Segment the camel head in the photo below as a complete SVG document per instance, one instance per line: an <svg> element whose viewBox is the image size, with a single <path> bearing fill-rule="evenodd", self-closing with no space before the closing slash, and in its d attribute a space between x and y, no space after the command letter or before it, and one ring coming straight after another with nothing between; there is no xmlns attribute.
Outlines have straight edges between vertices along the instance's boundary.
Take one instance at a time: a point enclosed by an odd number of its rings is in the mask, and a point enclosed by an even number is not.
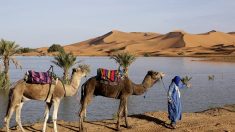
<svg viewBox="0 0 235 132"><path fill-rule="evenodd" d="M162 79L162 76L163 78L165 74L162 72L158 72L151 70L149 71L148 71L147 75L146 75L143 83L147 83L152 86L160 79Z"/></svg>
<svg viewBox="0 0 235 132"><path fill-rule="evenodd" d="M80 65L76 68L73 68L72 72L72 76L76 75L79 76L83 77L90 73L90 69L89 65L82 64L84 65Z"/></svg>
<svg viewBox="0 0 235 132"><path fill-rule="evenodd" d="M152 79L157 80L158 80L165 76L166 75L162 72L157 72L152 70L147 72L149 73L146 75L150 75Z"/></svg>

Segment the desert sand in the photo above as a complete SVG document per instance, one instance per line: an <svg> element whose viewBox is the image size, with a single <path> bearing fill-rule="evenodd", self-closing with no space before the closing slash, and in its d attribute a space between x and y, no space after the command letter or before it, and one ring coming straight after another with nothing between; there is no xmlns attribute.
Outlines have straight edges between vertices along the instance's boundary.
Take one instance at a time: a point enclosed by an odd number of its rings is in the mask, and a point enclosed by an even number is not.
<svg viewBox="0 0 235 132"><path fill-rule="evenodd" d="M225 132L230 132L235 131L235 105L230 105L222 107L209 109L201 112L191 113L183 113L183 119L177 123L177 128L173 129L169 128L167 116L167 112L149 112L142 114L136 115L132 115L128 117L129 122L132 128L128 129L124 127L124 120L122 123L121 131L134 132L143 132L166 131L170 131L183 132L181 131L190 132L207 131L220 132L224 131ZM116 120L112 120L90 121L88 121L84 124L88 132L110 132L115 131L115 126ZM75 131L79 131L79 122L72 122L58 121L58 131L60 132ZM32 131L36 132L42 130L42 123L38 123L31 125L25 125L24 128L28 131ZM48 132L53 132L53 124L49 122L47 129ZM19 128L14 127L10 130L15 131L19 131ZM4 131L4 129L0 129L0 131Z"/></svg>
<svg viewBox="0 0 235 132"><path fill-rule="evenodd" d="M212 30L212 31L205 33L197 34L193 34L187 33L183 31L175 31L164 34L155 33L149 32L125 32L114 30L98 37L86 40L81 42L70 44L64 46L65 51L73 53L78 56L108 56L117 52L129 52L138 56L235 56L235 32L226 33ZM47 53L48 47L37 48L38 52L34 52L22 55L52 55L56 53Z"/></svg>

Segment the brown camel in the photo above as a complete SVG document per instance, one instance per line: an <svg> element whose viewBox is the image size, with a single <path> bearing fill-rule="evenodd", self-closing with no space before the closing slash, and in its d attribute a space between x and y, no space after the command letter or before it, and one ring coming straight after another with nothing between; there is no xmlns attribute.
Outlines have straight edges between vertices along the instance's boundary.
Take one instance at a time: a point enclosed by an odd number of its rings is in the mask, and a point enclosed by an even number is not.
<svg viewBox="0 0 235 132"><path fill-rule="evenodd" d="M133 95L140 95L147 91L147 89L151 87L160 79L164 76L164 73L160 72L150 71L149 70L142 83L143 84L134 84L128 77L124 77L118 84L119 85L111 85L103 83L102 84L99 80L98 81L96 76L92 77L85 82L82 86L80 104L81 102L81 109L79 114L80 118L80 126L79 124L80 131L84 131L83 125L84 117L85 119L86 109L87 105L90 103L93 95L97 96L99 95L101 96L113 98L120 99L120 102L118 111L117 130L120 130L120 117L122 114L122 112L124 112L125 120L126 127L129 128L128 122L127 119L127 111L128 113L127 106L127 100L128 96Z"/></svg>
<svg viewBox="0 0 235 132"><path fill-rule="evenodd" d="M23 80L19 80L15 86L10 90L9 97L7 112L5 117L4 120L6 127L7 131L9 131L9 123L12 115L16 110L16 121L21 130L24 131L24 130L21 123L21 117L20 119L21 114L21 110L24 102L28 100L38 100L45 101L47 98L49 91L50 84L30 84ZM61 81L57 81L57 83L55 83L54 90L50 102L46 102L46 107L44 115L44 119L43 132L47 131L46 130L46 124L49 116L49 112L52 105L54 106L53 113L53 123L54 131L57 132L56 119L57 121L57 114L60 102L62 98L68 96L72 96L76 94L79 88L80 82L82 77L83 77L90 71L87 68L79 66L78 68L74 68L72 72L70 85L64 85Z"/></svg>

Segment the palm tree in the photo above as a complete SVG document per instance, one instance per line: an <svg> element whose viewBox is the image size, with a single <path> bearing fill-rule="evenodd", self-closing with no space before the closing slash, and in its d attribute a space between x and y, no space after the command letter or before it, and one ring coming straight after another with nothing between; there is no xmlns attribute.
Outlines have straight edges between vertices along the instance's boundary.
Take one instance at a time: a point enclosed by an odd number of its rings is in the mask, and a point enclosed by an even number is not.
<svg viewBox="0 0 235 132"><path fill-rule="evenodd" d="M12 61L15 65L17 69L19 65L21 67L17 60L16 60L14 56L17 52L19 49L19 45L15 44L15 42L11 41L6 41L8 40L1 39L0 44L0 54L2 61L3 59L4 69L5 79L4 83L5 87L8 83L9 84L10 79L8 78L10 78L9 71L10 61Z"/></svg>
<svg viewBox="0 0 235 132"><path fill-rule="evenodd" d="M119 64L119 70L121 66L123 69L124 74L126 74L127 76L128 71L128 67L130 66L132 62L134 62L136 58L135 55L131 54L128 52L120 52L122 53L118 53L111 56L110 59L114 59L116 62L117 63Z"/></svg>
<svg viewBox="0 0 235 132"><path fill-rule="evenodd" d="M69 69L78 62L74 62L76 61L76 56L74 56L71 52L69 53L63 52L65 51L60 51L59 54L57 54L54 58L54 60L52 60L52 64L53 63L59 67L63 69L64 73L63 74L63 80L66 82L64 83L68 83L69 77Z"/></svg>

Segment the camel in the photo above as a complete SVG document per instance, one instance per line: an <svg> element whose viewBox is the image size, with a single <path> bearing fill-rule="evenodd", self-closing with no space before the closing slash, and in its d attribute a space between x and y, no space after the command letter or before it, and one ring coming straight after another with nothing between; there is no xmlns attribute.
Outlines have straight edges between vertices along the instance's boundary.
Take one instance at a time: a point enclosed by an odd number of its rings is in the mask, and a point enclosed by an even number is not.
<svg viewBox="0 0 235 132"><path fill-rule="evenodd" d="M28 83L27 84L25 80L19 80L14 87L10 90L9 97L8 106L6 115L4 119L4 121L7 131L10 131L9 127L9 123L12 115L16 110L16 121L22 132L24 130L21 123L21 110L23 105L25 101L30 100L36 100L45 101L47 98L49 91L50 84L32 84ZM60 102L63 97L72 96L73 96L78 93L77 92L79 88L80 82L82 77L86 76L88 74L89 70L88 68L82 67L81 64L78 68L74 68L72 72L70 83L70 85L63 84L62 81L58 80L57 79L57 83L55 83L54 90L51 97L51 101L50 102L46 102L46 108L44 114L44 119L43 132L47 131L46 130L47 121L49 116L49 112L52 105L54 106L53 113L53 127L55 132L57 132L57 127L56 122L57 118L57 114Z"/></svg>
<svg viewBox="0 0 235 132"><path fill-rule="evenodd" d="M140 95L147 91L148 89L149 88L153 86L156 82L164 76L164 73L160 72L150 71L148 71L142 83L143 84L137 84L133 83L126 75L118 84L119 85L111 85L103 83L98 80L96 76L89 78L81 87L81 99L80 101L81 107L79 115L80 119L79 126L79 130L82 131L84 130L83 123L84 120L86 115L86 108L91 101L93 95L98 96L98 95L106 97L120 99L120 102L118 112L118 118L116 126L116 128L119 132L120 128L120 118L124 113L126 128L131 128L128 124L127 117L127 111L128 113L127 106L127 102L128 96L133 95Z"/></svg>

